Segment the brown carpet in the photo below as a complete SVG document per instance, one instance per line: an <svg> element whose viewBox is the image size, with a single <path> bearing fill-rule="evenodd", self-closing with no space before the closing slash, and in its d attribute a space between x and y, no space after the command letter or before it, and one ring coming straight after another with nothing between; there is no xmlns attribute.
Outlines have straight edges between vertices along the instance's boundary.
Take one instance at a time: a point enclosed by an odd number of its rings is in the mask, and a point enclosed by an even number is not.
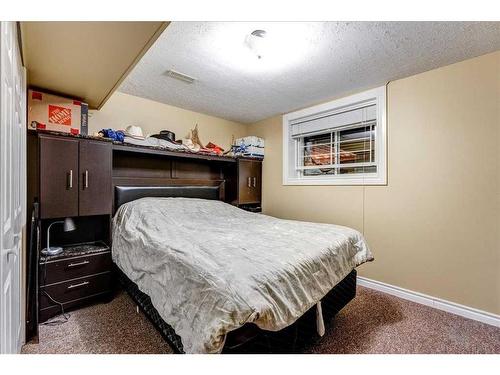
<svg viewBox="0 0 500 375"><path fill-rule="evenodd" d="M500 328L470 320L359 286L357 296L328 324L326 334L304 351L310 353L500 353ZM173 351L142 313L136 313L135 304L125 293L120 293L111 303L99 304L71 312L71 316L68 322L55 326L41 326L39 343L28 343L22 348L22 353L169 353Z"/></svg>

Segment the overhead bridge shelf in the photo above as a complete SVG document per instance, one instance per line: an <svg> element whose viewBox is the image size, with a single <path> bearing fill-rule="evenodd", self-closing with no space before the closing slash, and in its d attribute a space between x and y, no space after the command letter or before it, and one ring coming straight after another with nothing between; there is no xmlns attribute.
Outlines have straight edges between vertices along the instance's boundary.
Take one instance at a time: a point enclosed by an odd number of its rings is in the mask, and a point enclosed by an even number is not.
<svg viewBox="0 0 500 375"><path fill-rule="evenodd" d="M236 158L228 156L223 156L200 153L186 152L176 151L172 151L151 147L140 146L123 144L113 144L113 151L130 152L144 154L148 154L162 156L191 159L197 159L236 163Z"/></svg>

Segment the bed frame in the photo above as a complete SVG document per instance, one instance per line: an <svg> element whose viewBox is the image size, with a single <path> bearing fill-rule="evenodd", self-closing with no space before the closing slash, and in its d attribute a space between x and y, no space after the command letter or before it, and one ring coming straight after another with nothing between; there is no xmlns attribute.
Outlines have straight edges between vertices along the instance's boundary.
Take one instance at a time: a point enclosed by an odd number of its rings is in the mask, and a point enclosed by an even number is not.
<svg viewBox="0 0 500 375"><path fill-rule="evenodd" d="M313 307L292 325L277 332L265 331L250 323L234 331L228 333L223 352L230 353L293 353L302 351L319 337L316 332L316 309ZM123 204L144 197L184 197L217 200L224 200L224 181L219 184L208 186L131 186L116 185L114 192L114 205L115 211ZM115 266L119 281L122 286L153 324L176 353L184 353L181 339L170 325L163 320L152 304L149 296L139 290L137 285ZM327 328L335 315L350 301L356 296L356 270L353 270L326 295L322 300L323 317Z"/></svg>

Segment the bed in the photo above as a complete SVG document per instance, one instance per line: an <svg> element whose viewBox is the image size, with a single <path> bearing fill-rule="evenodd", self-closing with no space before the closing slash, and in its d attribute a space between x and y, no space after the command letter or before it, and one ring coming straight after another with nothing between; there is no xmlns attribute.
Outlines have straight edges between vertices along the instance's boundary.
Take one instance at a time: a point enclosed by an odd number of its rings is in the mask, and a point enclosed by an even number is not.
<svg viewBox="0 0 500 375"><path fill-rule="evenodd" d="M269 216L244 211L221 201L221 192L217 186L194 186L144 187L116 186L115 191L115 214L113 220L112 255L124 286L177 351L189 353L221 353L225 347L235 347L260 332L285 332L302 321L316 320L316 331L322 335L323 309L335 313L355 294L355 267L373 258L361 234L353 229L340 226L277 219Z"/></svg>

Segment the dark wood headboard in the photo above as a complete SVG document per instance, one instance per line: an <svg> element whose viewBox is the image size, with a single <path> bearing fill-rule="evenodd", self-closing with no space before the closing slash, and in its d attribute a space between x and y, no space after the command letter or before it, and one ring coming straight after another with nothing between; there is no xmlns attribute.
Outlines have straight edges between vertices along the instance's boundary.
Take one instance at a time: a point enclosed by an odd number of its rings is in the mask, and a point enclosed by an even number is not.
<svg viewBox="0 0 500 375"><path fill-rule="evenodd" d="M117 208L126 201L148 196L163 197L176 196L195 197L209 199L216 199L228 202L234 200L236 179L236 164L234 159L213 157L209 160L202 158L196 159L175 157L168 155L154 153L150 154L134 152L135 148L113 149L112 185L113 189L113 214Z"/></svg>
<svg viewBox="0 0 500 375"><path fill-rule="evenodd" d="M114 203L115 211L123 204L138 199L146 197L176 197L197 198L213 200L224 200L224 191L223 187L224 183L222 182L221 184L212 186L185 186L181 185L177 186L115 186L115 190L114 195L115 199Z"/></svg>

